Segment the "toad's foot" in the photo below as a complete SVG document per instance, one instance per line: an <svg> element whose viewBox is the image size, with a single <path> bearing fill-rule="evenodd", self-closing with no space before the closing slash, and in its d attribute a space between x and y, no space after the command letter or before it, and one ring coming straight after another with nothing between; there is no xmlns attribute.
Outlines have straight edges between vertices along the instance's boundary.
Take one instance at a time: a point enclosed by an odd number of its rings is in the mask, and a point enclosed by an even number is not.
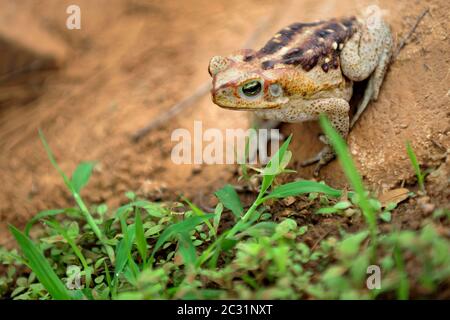
<svg viewBox="0 0 450 320"><path fill-rule="evenodd" d="M325 146L318 154L302 162L301 165L303 167L308 166L312 164L317 163L314 169L313 173L316 178L319 175L320 169L327 164L332 160L335 158L335 154L331 149L329 146Z"/></svg>

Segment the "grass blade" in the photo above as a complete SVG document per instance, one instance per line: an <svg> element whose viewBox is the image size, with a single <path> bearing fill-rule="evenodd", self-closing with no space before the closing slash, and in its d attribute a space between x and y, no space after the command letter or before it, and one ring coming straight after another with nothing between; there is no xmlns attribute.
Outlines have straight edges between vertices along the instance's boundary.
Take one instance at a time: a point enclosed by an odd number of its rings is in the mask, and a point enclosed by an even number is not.
<svg viewBox="0 0 450 320"><path fill-rule="evenodd" d="M31 240L11 224L9 228L23 252L25 256L28 260L28 264L35 274L40 282L46 289L52 297L53 299L60 300L70 300L71 298L66 288L49 264L44 256Z"/></svg>
<svg viewBox="0 0 450 320"><path fill-rule="evenodd" d="M218 229L223 211L223 204L220 202L219 202L216 207L214 213L213 225L215 232L216 236L218 232Z"/></svg>
<svg viewBox="0 0 450 320"><path fill-rule="evenodd" d="M183 199L189 206L193 212L196 216L205 216L206 214L198 207L192 203L186 198L183 198ZM213 233L214 237L216 235L215 230L210 221L209 220L205 220L205 223L209 229L212 235Z"/></svg>
<svg viewBox="0 0 450 320"><path fill-rule="evenodd" d="M52 209L54 210L49 210L41 211L28 222L25 227L24 234L29 237L29 233L33 225L39 220L46 217L57 215L63 213L67 212L66 211L65 209Z"/></svg>
<svg viewBox="0 0 450 320"><path fill-rule="evenodd" d="M39 135L42 143L49 159L52 165L57 171L61 177L62 177L65 184L70 191L73 192L73 188L69 179L68 178L59 166L55 159L50 147L49 146L42 131L39 128Z"/></svg>
<svg viewBox="0 0 450 320"><path fill-rule="evenodd" d="M140 210L136 207L135 214L135 223L136 241L137 247L140 254L143 262L144 262L144 269L145 267L147 256L147 243L144 234L145 233L144 228L142 223Z"/></svg>
<svg viewBox="0 0 450 320"><path fill-rule="evenodd" d="M62 228L60 224L56 221L45 221L46 224L57 231L60 235L62 235L67 242L71 247L73 251L80 261L83 266L86 276L86 288L90 288L91 278L91 269L88 264L87 261L81 251L76 244L74 240L69 235L64 228Z"/></svg>
<svg viewBox="0 0 450 320"><path fill-rule="evenodd" d="M409 141L407 141L406 146L407 153L417 177L418 182L420 190L423 192L425 191L424 184L424 175L421 171L419 163L415 153Z"/></svg>
<svg viewBox="0 0 450 320"><path fill-rule="evenodd" d="M186 232L181 232L178 236L179 243L179 247L178 249L183 259L183 263L187 266L194 266L196 262L197 258L196 250L190 237L189 232L184 231Z"/></svg>
<svg viewBox="0 0 450 320"><path fill-rule="evenodd" d="M127 226L124 215L120 219L121 224L123 237L118 244L116 248L116 260L114 274L115 279L117 280L117 278L124 269L129 261L131 254L132 247L135 237L135 224Z"/></svg>
<svg viewBox="0 0 450 320"><path fill-rule="evenodd" d="M39 135L42 143L49 159L51 163L58 172L63 179L64 182L75 200L88 224L101 242L104 240L104 236L102 232L96 223L85 204L81 198L81 197L74 187L71 180L70 181L57 163L51 150L48 144L42 131L39 129Z"/></svg>
<svg viewBox="0 0 450 320"><path fill-rule="evenodd" d="M399 284L397 290L397 299L400 300L408 300L409 298L409 284L408 275L405 269L405 262L404 262L400 248L397 246L395 246L393 254L397 270L399 273Z"/></svg>
<svg viewBox="0 0 450 320"><path fill-rule="evenodd" d="M376 225L376 216L374 213L366 195L365 189L361 178L351 157L346 144L342 137L338 134L329 121L324 115L320 115L320 123L325 133L329 139L338 157L338 159L342 167L347 178L358 196L360 206L362 210L372 235L372 240L376 241L377 226Z"/></svg>
<svg viewBox="0 0 450 320"><path fill-rule="evenodd" d="M299 180L301 181L296 181L279 186L273 189L273 191L267 196L263 198L263 201L273 198L284 198L290 196L296 196L301 194L314 193L322 193L334 197L339 197L342 195L342 191L335 189L324 184L313 181L303 180Z"/></svg>

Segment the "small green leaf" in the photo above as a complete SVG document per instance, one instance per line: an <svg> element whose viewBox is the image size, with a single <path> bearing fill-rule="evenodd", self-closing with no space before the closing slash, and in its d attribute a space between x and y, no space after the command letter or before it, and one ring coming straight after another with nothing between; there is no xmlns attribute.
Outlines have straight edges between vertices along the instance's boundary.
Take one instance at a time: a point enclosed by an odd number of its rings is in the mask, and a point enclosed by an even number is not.
<svg viewBox="0 0 450 320"><path fill-rule="evenodd" d="M407 141L406 146L408 157L409 157L417 178L420 189L423 191L425 190L424 185L424 175L421 170L420 167L418 160L414 151L409 141Z"/></svg>
<svg viewBox="0 0 450 320"><path fill-rule="evenodd" d="M247 235L257 239L258 238L265 236L269 236L273 235L274 232L278 225L277 223L270 221L264 221L251 226L244 231L243 230L242 235Z"/></svg>
<svg viewBox="0 0 450 320"><path fill-rule="evenodd" d="M159 248L168 241L177 237L180 233L192 231L199 223L205 222L209 219L214 217L214 214L209 214L207 215L190 217L180 222L173 224L166 228L163 232L159 237L154 247L153 251L151 255L151 260Z"/></svg>
<svg viewBox="0 0 450 320"><path fill-rule="evenodd" d="M14 297L18 295L27 289L26 287L19 286L15 288L11 294L11 297Z"/></svg>
<svg viewBox="0 0 450 320"><path fill-rule="evenodd" d="M386 222L390 222L391 220L391 212L389 211L385 211L381 213L380 216L381 219Z"/></svg>
<svg viewBox="0 0 450 320"><path fill-rule="evenodd" d="M266 192L271 185L276 175L282 173L284 169L281 165L286 166L285 155L288 147L292 138L292 135L290 135L275 154L270 160L265 167L263 173L263 181L261 187L261 193ZM288 153L287 157L291 156Z"/></svg>
<svg viewBox="0 0 450 320"><path fill-rule="evenodd" d="M338 245L337 250L340 255L345 258L351 258L355 256L358 252L361 244L367 237L368 233L367 231L363 231L358 233L349 235L342 240Z"/></svg>
<svg viewBox="0 0 450 320"><path fill-rule="evenodd" d="M109 207L105 204L102 204L98 206L97 209L97 213L101 216L102 216L107 212L108 208Z"/></svg>
<svg viewBox="0 0 450 320"><path fill-rule="evenodd" d="M385 211L391 211L397 207L397 204L395 202L391 202L389 203L388 203L385 209L387 210Z"/></svg>
<svg viewBox="0 0 450 320"><path fill-rule="evenodd" d="M380 211L382 207L381 203L379 203L381 202L375 199L369 199L369 202L372 207L375 211Z"/></svg>
<svg viewBox="0 0 450 320"><path fill-rule="evenodd" d="M165 209L161 207L161 205L147 201L142 200L138 200L127 204L122 206L117 209L115 214L114 217L116 220L120 218L120 216L133 210L134 207L140 208L146 211L149 215L153 217L160 218L164 217L166 211Z"/></svg>
<svg viewBox="0 0 450 320"><path fill-rule="evenodd" d="M297 229L297 224L295 220L291 219L286 219L277 225L275 231L277 235L282 237L289 233L289 232L294 231Z"/></svg>
<svg viewBox="0 0 450 320"><path fill-rule="evenodd" d="M151 227L145 232L144 237L147 238L158 233L164 229L164 226L162 225L156 225Z"/></svg>
<svg viewBox="0 0 450 320"><path fill-rule="evenodd" d="M341 201L337 203L333 206L336 209L340 210L344 210L352 206L352 204L348 201Z"/></svg>
<svg viewBox="0 0 450 320"><path fill-rule="evenodd" d="M106 257L102 257L104 258L101 258L95 261L95 264L94 267L96 271L100 266L104 264L104 262L106 259Z"/></svg>
<svg viewBox="0 0 450 320"><path fill-rule="evenodd" d="M132 201L135 201L136 197L136 194L135 193L131 191L127 191L126 193L125 191L125 196Z"/></svg>
<svg viewBox="0 0 450 320"><path fill-rule="evenodd" d="M232 211L234 215L239 219L242 215L244 210L239 197L235 190L231 185L227 184L221 189L215 192L215 194L224 206L225 207Z"/></svg>
<svg viewBox="0 0 450 320"><path fill-rule="evenodd" d="M265 213L261 215L260 219L263 220L267 220L271 219L272 215L273 214L267 213Z"/></svg>
<svg viewBox="0 0 450 320"><path fill-rule="evenodd" d="M228 251L232 249L238 242L238 241L230 239L223 239L220 244L220 248L224 251Z"/></svg>
<svg viewBox="0 0 450 320"><path fill-rule="evenodd" d="M308 230L308 226L305 225L305 226L300 227L298 233L300 235L301 235L305 234Z"/></svg>
<svg viewBox="0 0 450 320"><path fill-rule="evenodd" d="M104 275L101 275L97 277L94 279L94 281L97 285L98 284L102 283L104 279Z"/></svg>
<svg viewBox="0 0 450 320"><path fill-rule="evenodd" d="M314 213L318 214L330 214L337 213L339 210L333 207L323 207L325 208L321 208Z"/></svg>
<svg viewBox="0 0 450 320"><path fill-rule="evenodd" d="M95 165L95 162L81 162L76 168L72 175L72 179L71 180L73 188L78 194L80 191L88 182L92 173L92 171Z"/></svg>

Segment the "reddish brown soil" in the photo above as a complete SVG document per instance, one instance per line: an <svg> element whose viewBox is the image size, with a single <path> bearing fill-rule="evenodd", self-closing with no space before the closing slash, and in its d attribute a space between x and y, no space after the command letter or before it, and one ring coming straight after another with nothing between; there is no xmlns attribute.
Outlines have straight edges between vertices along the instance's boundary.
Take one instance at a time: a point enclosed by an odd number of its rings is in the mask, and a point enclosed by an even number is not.
<svg viewBox="0 0 450 320"><path fill-rule="evenodd" d="M97 160L98 164L89 186L82 193L89 203L106 202L112 208L124 200L124 191L132 190L151 198L176 199L181 192L200 204L213 205L212 191L227 182L236 183L236 168L232 166L181 166L173 164L170 159L171 147L170 133L176 128L193 129L193 120L202 120L204 128L229 128L244 127L248 124L245 114L219 109L206 96L137 143L130 142L131 134L181 99L191 95L199 85L208 80L207 65L210 57L216 54L226 54L239 48L264 18L277 12L276 19L263 33L258 45L281 27L293 21L308 21L336 16L356 14L372 1L331 0L273 1L202 0L149 2L137 0L122 1L78 0L82 13L82 30L65 29L66 7L73 2L56 0L18 2L13 5L6 0L0 0L3 9L0 16L33 15L36 24L52 39L52 47L66 59L59 71L48 73L36 83L26 79L13 86L19 93L0 105L0 235L0 244L8 242L8 235L4 232L8 223L20 225L40 210L74 205L60 178L50 165L38 138L37 129L42 128L63 170L70 173L81 160ZM449 206L448 193L449 163L447 152L450 146L449 129L450 98L449 83L450 52L448 11L450 6L446 0L412 1L382 1L378 3L386 12L386 18L399 38L409 30L420 13L428 7L430 12L421 23L412 39L391 66L378 101L371 104L348 138L350 148L366 181L374 190L381 191L403 183L414 183L414 174L405 151L405 141L410 140L422 165L435 171L429 176L427 187L432 202L440 206ZM319 129L316 123L283 126L283 133L294 133L292 148L296 163L321 148L317 138ZM322 179L335 186L346 185L336 160L322 171ZM411 203L414 219L404 220L411 224L420 223L423 213L417 204ZM17 21L18 35L27 33L28 24ZM299 169L299 176L309 178L312 169ZM33 89L37 94L26 95Z"/></svg>

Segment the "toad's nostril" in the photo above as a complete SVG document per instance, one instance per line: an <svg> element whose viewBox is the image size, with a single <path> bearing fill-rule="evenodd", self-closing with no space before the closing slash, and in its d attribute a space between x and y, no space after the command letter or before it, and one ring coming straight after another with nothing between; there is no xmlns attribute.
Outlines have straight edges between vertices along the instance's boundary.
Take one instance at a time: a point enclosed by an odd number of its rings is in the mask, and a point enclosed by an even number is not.
<svg viewBox="0 0 450 320"><path fill-rule="evenodd" d="M220 95L219 90L213 90L215 89L211 90L212 99L214 103L216 103Z"/></svg>

